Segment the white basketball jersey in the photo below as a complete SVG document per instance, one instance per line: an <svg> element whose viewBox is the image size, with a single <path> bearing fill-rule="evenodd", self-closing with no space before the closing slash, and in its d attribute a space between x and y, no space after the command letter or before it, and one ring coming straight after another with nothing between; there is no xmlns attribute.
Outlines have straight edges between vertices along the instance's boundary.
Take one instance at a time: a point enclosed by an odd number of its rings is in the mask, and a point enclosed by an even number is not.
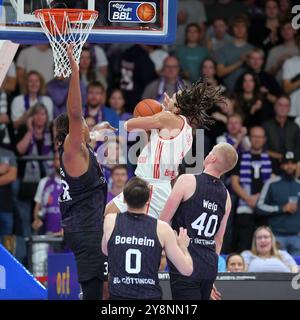
<svg viewBox="0 0 300 320"><path fill-rule="evenodd" d="M191 147L193 142L192 129L187 122L185 116L180 116L184 121L183 127L179 134L173 138L169 139L164 139L159 136L159 130L155 129L151 131L150 141L143 149L138 159L137 168L135 171L135 175L141 178L155 179L171 181L173 179L178 175L178 166Z"/></svg>

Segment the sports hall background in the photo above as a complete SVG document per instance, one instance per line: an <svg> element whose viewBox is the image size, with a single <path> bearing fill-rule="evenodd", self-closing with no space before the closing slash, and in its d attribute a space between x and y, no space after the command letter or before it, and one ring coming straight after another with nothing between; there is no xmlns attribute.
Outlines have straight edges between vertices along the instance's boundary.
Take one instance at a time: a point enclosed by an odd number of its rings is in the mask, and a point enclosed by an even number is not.
<svg viewBox="0 0 300 320"><path fill-rule="evenodd" d="M221 85L227 98L226 107L217 105L209 112L216 123L205 131L205 155L217 142L226 141L235 146L240 156L253 151L251 144L255 138L256 164L262 161L272 161L272 176L285 177L280 167L281 159L287 155L298 166L295 178L300 176L300 39L298 33L292 26L291 8L297 2L287 0L255 1L179 0L177 41L174 45L166 46L126 45L114 44L95 45L87 44L83 50L80 64L81 86L85 115L90 128L102 121L108 121L117 128L119 121L131 118L134 105L143 98L162 99L164 91L171 95L183 85L188 85L205 76L210 83ZM41 211L58 206L49 194L44 194L45 182L39 183L45 176L52 177L54 170L53 157L55 153L52 128L52 120L59 114L65 111L68 88L68 80L53 78L53 58L51 49L48 45L26 46L21 45L0 90L0 164L6 164L17 169L17 175L5 182L1 178L4 173L0 169L0 237L3 244L25 267L32 263L32 253L27 250L26 243L33 235L50 234L61 237L59 221L40 226L43 218L33 214L37 202L41 204ZM247 168L239 165L230 174L223 178L230 191L234 205L228 224L222 252L224 256L231 253L251 250L251 243L255 228L261 225L270 225L273 232L278 235L278 247L287 251L300 265L300 205L294 214L296 223L290 224L287 215L283 217L279 227L271 213L262 206L257 209L257 203L264 204L267 187L262 191L270 177L253 167ZM111 156L102 160L105 174L109 182L109 199L121 191L128 177L133 175L134 166L128 163L124 139L106 144ZM249 189L252 197L242 203L237 191L238 185ZM290 189L281 190L287 200L294 195ZM39 131L39 137L35 139L31 132ZM245 183L244 170L250 172ZM45 108L34 108L35 104L42 104ZM53 178L48 184L58 185ZM300 186L296 181L296 190L300 192ZM220 263L220 271L226 270Z"/></svg>

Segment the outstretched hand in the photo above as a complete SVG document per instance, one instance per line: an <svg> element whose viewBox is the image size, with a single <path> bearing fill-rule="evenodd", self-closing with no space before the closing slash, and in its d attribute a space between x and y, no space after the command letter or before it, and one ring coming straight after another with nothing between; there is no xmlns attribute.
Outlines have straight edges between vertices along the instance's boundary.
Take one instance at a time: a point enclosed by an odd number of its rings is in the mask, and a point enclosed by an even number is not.
<svg viewBox="0 0 300 320"><path fill-rule="evenodd" d="M109 122L105 121L93 127L92 131L90 132L90 136L92 140L100 141L104 141L107 136L113 132L115 132L119 129L112 127Z"/></svg>
<svg viewBox="0 0 300 320"><path fill-rule="evenodd" d="M188 235L187 234L187 229L180 227L179 234L177 235L176 233L177 242L180 248L188 248L188 247L190 243L190 239Z"/></svg>
<svg viewBox="0 0 300 320"><path fill-rule="evenodd" d="M74 43L73 45L72 43L67 45L67 52L69 59L72 70L73 71L79 71L79 67L74 57L73 51L74 49Z"/></svg>
<svg viewBox="0 0 300 320"><path fill-rule="evenodd" d="M169 96L165 91L164 95L164 99L162 105L164 111L168 111L172 109L174 107L174 103L173 99L169 97Z"/></svg>

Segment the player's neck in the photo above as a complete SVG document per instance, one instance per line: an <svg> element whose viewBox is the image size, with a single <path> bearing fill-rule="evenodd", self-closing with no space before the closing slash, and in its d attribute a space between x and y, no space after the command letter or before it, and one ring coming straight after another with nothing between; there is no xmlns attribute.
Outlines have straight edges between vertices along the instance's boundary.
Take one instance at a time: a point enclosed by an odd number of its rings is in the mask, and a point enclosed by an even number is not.
<svg viewBox="0 0 300 320"><path fill-rule="evenodd" d="M125 186L117 187L119 186L115 186L113 185L111 189L111 192L112 194L117 196L119 194L123 191L124 187Z"/></svg>
<svg viewBox="0 0 300 320"><path fill-rule="evenodd" d="M209 166L206 170L205 168L203 172L207 174L216 178L220 179L221 175L219 171L218 171L213 168L209 168Z"/></svg>
<svg viewBox="0 0 300 320"><path fill-rule="evenodd" d="M145 207L143 208L136 209L128 207L128 210L127 211L131 213L138 214L146 214L146 209Z"/></svg>

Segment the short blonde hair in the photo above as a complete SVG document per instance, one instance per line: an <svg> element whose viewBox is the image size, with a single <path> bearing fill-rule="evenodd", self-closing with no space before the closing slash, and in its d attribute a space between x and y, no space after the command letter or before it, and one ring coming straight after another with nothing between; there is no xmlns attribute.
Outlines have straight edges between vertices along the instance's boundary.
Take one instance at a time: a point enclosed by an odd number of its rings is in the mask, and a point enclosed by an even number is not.
<svg viewBox="0 0 300 320"><path fill-rule="evenodd" d="M221 156L221 161L218 168L222 173L223 174L231 170L236 166L238 159L238 155L235 148L230 144L224 142L216 144L213 149L217 154Z"/></svg>

